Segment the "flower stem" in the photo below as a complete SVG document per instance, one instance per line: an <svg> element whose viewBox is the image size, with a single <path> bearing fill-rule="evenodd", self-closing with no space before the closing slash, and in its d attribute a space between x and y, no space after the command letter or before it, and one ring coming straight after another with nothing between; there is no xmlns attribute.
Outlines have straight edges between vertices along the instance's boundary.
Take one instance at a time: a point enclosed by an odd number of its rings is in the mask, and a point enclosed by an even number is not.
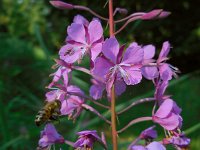
<svg viewBox="0 0 200 150"><path fill-rule="evenodd" d="M151 98L145 98L135 101L124 109L118 112L117 115L119 115L127 111L133 107L133 106L143 103L148 102L155 101L155 98L151 97L153 98L149 97Z"/></svg>
<svg viewBox="0 0 200 150"><path fill-rule="evenodd" d="M116 118L115 103L115 92L114 88L115 90L114 84L112 88L111 103L111 124L112 132L112 136L113 150L117 150L118 149L117 146L117 137L116 122Z"/></svg>
<svg viewBox="0 0 200 150"><path fill-rule="evenodd" d="M109 0L109 29L110 37L114 36L114 25L113 12L113 0Z"/></svg>
<svg viewBox="0 0 200 150"><path fill-rule="evenodd" d="M142 117L135 119L128 123L127 125L117 132L117 133L121 133L128 128L133 125L140 122L147 121L151 121L152 119L152 117Z"/></svg>
<svg viewBox="0 0 200 150"><path fill-rule="evenodd" d="M116 118L115 103L115 89L114 85L113 85L111 93L111 122L112 136L113 150L117 150L118 149L117 144L117 137L116 122ZM114 26L113 11L113 0L109 0L109 29L110 37L113 37L114 35Z"/></svg>

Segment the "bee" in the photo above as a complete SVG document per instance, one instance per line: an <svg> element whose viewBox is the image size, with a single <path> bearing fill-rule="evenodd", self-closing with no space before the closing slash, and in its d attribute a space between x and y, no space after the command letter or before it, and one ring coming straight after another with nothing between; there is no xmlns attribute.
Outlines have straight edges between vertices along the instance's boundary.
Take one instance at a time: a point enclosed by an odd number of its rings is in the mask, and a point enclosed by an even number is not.
<svg viewBox="0 0 200 150"><path fill-rule="evenodd" d="M47 102L44 107L40 110L36 116L35 120L35 124L38 126L40 126L40 125L49 121L58 120L58 118L60 114L61 102L59 100L55 100L51 102Z"/></svg>

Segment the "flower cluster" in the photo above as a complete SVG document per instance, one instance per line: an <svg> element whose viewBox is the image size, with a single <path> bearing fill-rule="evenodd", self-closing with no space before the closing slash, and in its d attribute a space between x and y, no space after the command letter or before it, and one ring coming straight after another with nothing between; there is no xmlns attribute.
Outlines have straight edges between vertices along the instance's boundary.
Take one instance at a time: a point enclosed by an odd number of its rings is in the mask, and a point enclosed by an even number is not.
<svg viewBox="0 0 200 150"><path fill-rule="evenodd" d="M166 149L165 145L171 144L179 148L185 148L189 145L190 141L180 130L183 120L181 116L180 117L181 110L176 103L169 95L165 95L165 91L168 86L169 82L173 77L177 77L178 69L167 62L169 53L171 48L170 44L167 40L163 44L161 50L157 59L155 58L156 48L153 44L144 45L133 42L128 45L120 45L120 43L115 36L104 38L102 25L100 19L109 20L98 15L91 10L82 6L65 3L58 0L56 1L51 1L51 4L58 8L65 9L79 9L89 11L99 18L94 18L90 21L80 15L75 16L72 24L67 27L67 34L65 42L59 51L59 59L56 59L56 64L52 67L57 70L52 74L53 78L51 83L47 87L49 91L46 94L46 99L47 103L57 100L61 103L59 116L68 116L68 118L74 120L79 117L83 109L89 110L90 112L94 113L110 125L112 123L91 106L87 105L87 100L89 100L100 106L110 109L110 107L102 104L97 101L105 95L110 103L113 92L112 89L114 86L114 94L118 96L125 92L127 86L139 84L142 80L144 78L152 81L155 87L154 97L146 100L154 100L155 104L151 117L146 117L146 120L151 120L163 127L166 133L166 137L160 142L154 141L157 137L157 133L154 126L143 131L136 140L129 146L128 150L164 150ZM89 130L78 132L78 139L75 143L67 141L60 134L59 135L52 123L47 123L44 129L41 133L41 137L39 141L39 148L47 148L56 143L71 145L74 149L86 149L91 150L94 146L94 142L97 142L107 149L104 135L100 138L95 130L91 131ZM72 72L77 70L91 75L91 84L89 92L90 96L88 96L77 86L72 84ZM134 21L139 19L144 20L158 19L163 18L169 15L169 12L159 9L144 13L145 12L131 14L130 16L126 17L129 22ZM79 66L79 65L85 57L89 57L90 62L89 69ZM145 116L132 121L128 124L131 125L136 122L145 121ZM145 145L138 145L139 140L145 140ZM139 101L129 106L131 107L145 101ZM126 12L125 9L118 8L116 11ZM44 121L49 122L53 118L51 116ZM53 115L53 109L48 108ZM122 27L116 34L124 28Z"/></svg>

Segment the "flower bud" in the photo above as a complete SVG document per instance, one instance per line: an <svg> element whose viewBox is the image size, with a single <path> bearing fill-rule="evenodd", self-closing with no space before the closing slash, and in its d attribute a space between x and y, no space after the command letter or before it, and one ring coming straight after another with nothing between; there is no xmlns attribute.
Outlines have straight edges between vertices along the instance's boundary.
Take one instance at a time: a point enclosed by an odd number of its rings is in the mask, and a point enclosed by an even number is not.
<svg viewBox="0 0 200 150"><path fill-rule="evenodd" d="M159 19L164 18L170 15L172 13L165 11L164 11L161 9L155 9L157 10L153 10L145 14L140 18L143 20Z"/></svg>
<svg viewBox="0 0 200 150"><path fill-rule="evenodd" d="M67 3L57 0L50 1L50 3L55 7L59 9L73 9L74 7L74 5Z"/></svg>

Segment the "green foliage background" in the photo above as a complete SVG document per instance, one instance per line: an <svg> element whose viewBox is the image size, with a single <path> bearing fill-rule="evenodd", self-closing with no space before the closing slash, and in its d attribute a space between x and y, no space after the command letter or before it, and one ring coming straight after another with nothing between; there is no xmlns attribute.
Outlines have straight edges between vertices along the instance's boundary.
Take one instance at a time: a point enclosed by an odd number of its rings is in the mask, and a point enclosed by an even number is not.
<svg viewBox="0 0 200 150"><path fill-rule="evenodd" d="M45 91L45 87L51 80L48 76L52 71L53 59L58 57L57 53L66 36L66 28L77 13L81 14L91 20L92 16L86 12L61 10L57 10L51 6L48 1L25 0L1 0L0 11L0 150L14 149L19 150L35 149L39 138L39 133L42 128L35 127L34 120L35 115L43 104ZM173 80L167 92L173 95L173 97L182 108L182 114L184 121L183 128L192 140L191 150L200 150L200 138L199 134L200 130L200 103L199 99L200 95L200 74L199 70L200 64L200 20L199 16L200 12L198 1L180 0L173 1L161 0L150 1L144 0L135 0L133 1L121 0L114 3L115 7L124 7L128 9L130 13L136 11L146 11L155 8L162 8L172 12L172 15L163 20L160 20L132 23L128 25L127 29L118 35L118 39L123 43L128 43L135 40L144 45L151 43L155 44L158 48L158 53L163 41L168 40L172 43L173 48L170 54L170 63L178 67L182 73L179 79ZM75 124L65 118L62 119L60 124L56 125L60 133L64 133L65 139L76 139L74 133L82 129L97 129L100 131L105 130L109 140L109 128L100 120L96 116L84 111ZM153 85L144 79L142 84L134 87L129 87L127 92L117 99L117 110L126 106L137 98L149 96L153 96ZM119 128L128 123L129 120L139 116L149 115L152 104L145 104L126 112L123 116L119 116ZM136 136L144 129L152 123L141 123L130 128L120 136L120 150L125 148L131 141ZM107 8L103 8L106 0L91 1L87 0L70 0L68 2L88 6L102 15L107 16ZM88 77L79 72L74 72L73 82L81 87L87 93L91 83ZM109 118L109 113L104 110L97 108L97 109ZM121 18L123 15L117 15L116 18ZM104 34L108 36L107 29ZM105 28L106 23L102 22ZM86 60L83 64L87 64ZM86 117L86 121L82 120Z"/></svg>

